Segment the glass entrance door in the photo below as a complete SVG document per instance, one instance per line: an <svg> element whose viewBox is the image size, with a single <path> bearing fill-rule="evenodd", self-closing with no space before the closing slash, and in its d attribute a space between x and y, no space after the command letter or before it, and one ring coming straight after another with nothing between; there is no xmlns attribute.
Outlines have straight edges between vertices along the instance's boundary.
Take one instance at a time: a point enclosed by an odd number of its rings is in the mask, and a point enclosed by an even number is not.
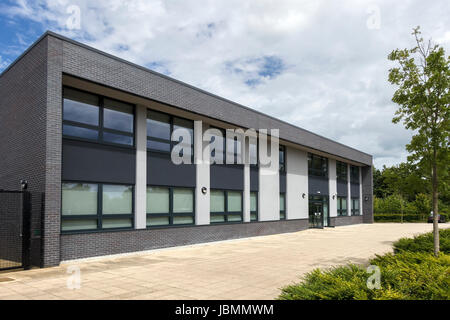
<svg viewBox="0 0 450 320"><path fill-rule="evenodd" d="M312 228L323 228L323 204L319 202L310 202L309 209L309 227Z"/></svg>

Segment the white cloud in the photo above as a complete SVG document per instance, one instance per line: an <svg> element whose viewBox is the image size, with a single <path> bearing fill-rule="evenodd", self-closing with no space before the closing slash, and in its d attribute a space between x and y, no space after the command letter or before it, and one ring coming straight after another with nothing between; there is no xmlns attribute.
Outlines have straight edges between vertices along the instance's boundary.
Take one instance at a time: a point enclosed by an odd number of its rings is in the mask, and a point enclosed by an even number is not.
<svg viewBox="0 0 450 320"><path fill-rule="evenodd" d="M38 21L48 28L123 58L154 69L186 82L374 155L376 166L395 164L406 159L405 145L412 134L391 122L396 106L390 101L394 90L387 82L388 69L391 65L387 60L387 53L396 48L411 47L413 43L410 34L413 27L421 24L425 38L432 37L444 45L449 54L450 5L447 0L427 2L416 0L401 3L383 0L366 3L357 0L333 1L287 1L251 0L204 1L186 0L125 1L117 0L109 1L21 0L14 7L4 8L3 12L11 18L19 16ZM81 30L68 30L66 23L68 18L67 7L76 4L81 9ZM374 5L380 9L380 29L367 28L368 8Z"/></svg>

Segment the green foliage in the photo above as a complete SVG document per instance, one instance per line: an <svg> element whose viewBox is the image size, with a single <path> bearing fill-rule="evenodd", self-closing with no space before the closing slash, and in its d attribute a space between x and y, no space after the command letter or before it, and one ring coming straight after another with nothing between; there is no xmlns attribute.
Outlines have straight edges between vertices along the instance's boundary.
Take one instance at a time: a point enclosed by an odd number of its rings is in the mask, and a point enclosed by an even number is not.
<svg viewBox="0 0 450 320"><path fill-rule="evenodd" d="M403 205L403 210L405 204L403 199L401 196L397 195L391 195L384 199L382 199L376 198L374 202L374 213L401 213L402 211L402 207Z"/></svg>
<svg viewBox="0 0 450 320"><path fill-rule="evenodd" d="M402 219L402 215L398 213L393 214L391 213L377 213L379 214L374 214L374 221L377 222L427 222L429 216L425 216L421 214L409 213L407 213L403 214L403 221ZM441 211L440 215L446 219L446 221L449 221L449 215Z"/></svg>
<svg viewBox="0 0 450 320"><path fill-rule="evenodd" d="M403 251L433 253L433 237L432 233L427 233L411 238L403 238L394 243L394 253L398 253ZM439 229L440 245L440 251L446 254L450 254L450 229Z"/></svg>
<svg viewBox="0 0 450 320"><path fill-rule="evenodd" d="M316 269L305 276L300 284L291 285L283 288L279 299L284 300L401 300L450 300L450 256L442 253L436 258L431 253L433 252L431 232L413 239L401 240L396 243L396 253L377 256L369 261L369 264L379 266L381 275L381 289L368 289L367 282L370 274L366 272L365 267L349 264L345 266L332 268L324 271ZM450 230L441 230L441 237L448 242L450 235ZM424 242L430 247L425 248Z"/></svg>

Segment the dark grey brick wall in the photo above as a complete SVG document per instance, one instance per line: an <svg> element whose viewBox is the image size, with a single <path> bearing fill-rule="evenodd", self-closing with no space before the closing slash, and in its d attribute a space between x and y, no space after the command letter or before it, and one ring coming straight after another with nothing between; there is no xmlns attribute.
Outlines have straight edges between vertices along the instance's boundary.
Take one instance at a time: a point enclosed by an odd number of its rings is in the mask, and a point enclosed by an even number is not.
<svg viewBox="0 0 450 320"><path fill-rule="evenodd" d="M333 226L342 226L354 224L358 224L363 223L363 216L342 216L338 217L334 217L330 218L330 225Z"/></svg>
<svg viewBox="0 0 450 320"><path fill-rule="evenodd" d="M32 237L32 264L40 265L40 218L42 206L41 195L45 190L46 158L46 143L47 59L47 39L44 38L28 51L23 57L0 76L0 189L20 190L19 179L28 179L29 189L33 193L32 210L33 221L32 226L33 230Z"/></svg>
<svg viewBox="0 0 450 320"><path fill-rule="evenodd" d="M22 221L22 193L10 193L0 191L0 269L5 268L17 267L22 265L22 238L20 238Z"/></svg>
<svg viewBox="0 0 450 320"><path fill-rule="evenodd" d="M301 220L292 220L221 225L212 225L156 229L109 232L90 233L84 234L61 235L61 260L67 260L113 254L117 254L138 251L208 242L249 237L291 232L308 229L308 220L303 219Z"/></svg>

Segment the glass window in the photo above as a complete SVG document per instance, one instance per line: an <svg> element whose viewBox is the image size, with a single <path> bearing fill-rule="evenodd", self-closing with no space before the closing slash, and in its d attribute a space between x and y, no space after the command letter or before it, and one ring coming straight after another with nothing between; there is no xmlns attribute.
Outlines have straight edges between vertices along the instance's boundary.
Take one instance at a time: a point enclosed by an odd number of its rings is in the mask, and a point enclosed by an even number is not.
<svg viewBox="0 0 450 320"><path fill-rule="evenodd" d="M168 115L152 111L149 110L147 116L147 136L152 138L156 138L165 140L170 141L171 136L170 129L170 116Z"/></svg>
<svg viewBox="0 0 450 320"><path fill-rule="evenodd" d="M158 187L149 186L147 189L147 226L149 227L171 225L183 225L194 224L194 190L190 188Z"/></svg>
<svg viewBox="0 0 450 320"><path fill-rule="evenodd" d="M118 228L133 228L133 186L125 185L98 184L90 183L80 183L62 182L62 189L61 231L73 231L96 230Z"/></svg>
<svg viewBox="0 0 450 320"><path fill-rule="evenodd" d="M113 100L73 89L68 88L64 88L63 115L63 135L69 137L81 138L100 142L132 146L134 145L134 106L132 105Z"/></svg>
<svg viewBox="0 0 450 320"><path fill-rule="evenodd" d="M352 198L352 215L356 215L355 216L360 214L359 201L359 199L357 198Z"/></svg>
<svg viewBox="0 0 450 320"><path fill-rule="evenodd" d="M160 213L169 213L169 189L160 187L147 187L147 214Z"/></svg>
<svg viewBox="0 0 450 320"><path fill-rule="evenodd" d="M224 134L223 133L221 129L222 135L212 135L211 138L210 142L215 144L211 144L211 150L210 150L212 158L210 160L212 164L216 163L220 164L224 164L226 160L225 155L225 150L226 150Z"/></svg>
<svg viewBox="0 0 450 320"><path fill-rule="evenodd" d="M252 141L250 138L249 148L249 152L250 162L251 165L256 165L258 162L258 156L257 151L258 153L257 145L256 141Z"/></svg>
<svg viewBox="0 0 450 320"><path fill-rule="evenodd" d="M348 179L347 174L347 164L339 161L336 161L336 172L337 180L347 182Z"/></svg>
<svg viewBox="0 0 450 320"><path fill-rule="evenodd" d="M250 215L251 221L257 221L258 219L257 212L258 214L258 196L257 192L251 192L250 195Z"/></svg>
<svg viewBox="0 0 450 320"><path fill-rule="evenodd" d="M225 201L225 196L223 191L213 190L211 190L210 199L210 203L211 209L210 207L211 212L225 212L225 204L224 199Z"/></svg>
<svg viewBox="0 0 450 320"><path fill-rule="evenodd" d="M285 148L284 146L280 146L279 149L279 168L280 172L285 172Z"/></svg>
<svg viewBox="0 0 450 320"><path fill-rule="evenodd" d="M62 183L62 215L97 215L97 198L98 186L95 184L73 183Z"/></svg>
<svg viewBox="0 0 450 320"><path fill-rule="evenodd" d="M284 219L286 218L285 213L285 193L280 193L280 219Z"/></svg>
<svg viewBox="0 0 450 320"><path fill-rule="evenodd" d="M359 167L355 166L351 166L350 169L350 175L351 183L355 183L359 184Z"/></svg>
<svg viewBox="0 0 450 320"><path fill-rule="evenodd" d="M316 155L309 153L308 156L308 169L309 175L316 176L324 177L328 177L328 160L327 158Z"/></svg>
<svg viewBox="0 0 450 320"><path fill-rule="evenodd" d="M229 191L228 194L227 198L228 204L228 212L241 212L242 210L242 193L239 191Z"/></svg>
<svg viewBox="0 0 450 320"><path fill-rule="evenodd" d="M346 216L347 214L347 198L343 197L337 197L337 212L339 216Z"/></svg>
<svg viewBox="0 0 450 320"><path fill-rule="evenodd" d="M194 200L193 190L191 189L173 189L173 212L176 213L189 213L194 212L193 206Z"/></svg>
<svg viewBox="0 0 450 320"><path fill-rule="evenodd" d="M116 101L105 99L104 102L105 106L104 113L104 128L112 129L124 132L133 133L134 123L133 106L123 103Z"/></svg>
<svg viewBox="0 0 450 320"><path fill-rule="evenodd" d="M103 199L102 197L103 205L103 214L129 214L133 212L132 205L132 186L114 185L103 185Z"/></svg>

